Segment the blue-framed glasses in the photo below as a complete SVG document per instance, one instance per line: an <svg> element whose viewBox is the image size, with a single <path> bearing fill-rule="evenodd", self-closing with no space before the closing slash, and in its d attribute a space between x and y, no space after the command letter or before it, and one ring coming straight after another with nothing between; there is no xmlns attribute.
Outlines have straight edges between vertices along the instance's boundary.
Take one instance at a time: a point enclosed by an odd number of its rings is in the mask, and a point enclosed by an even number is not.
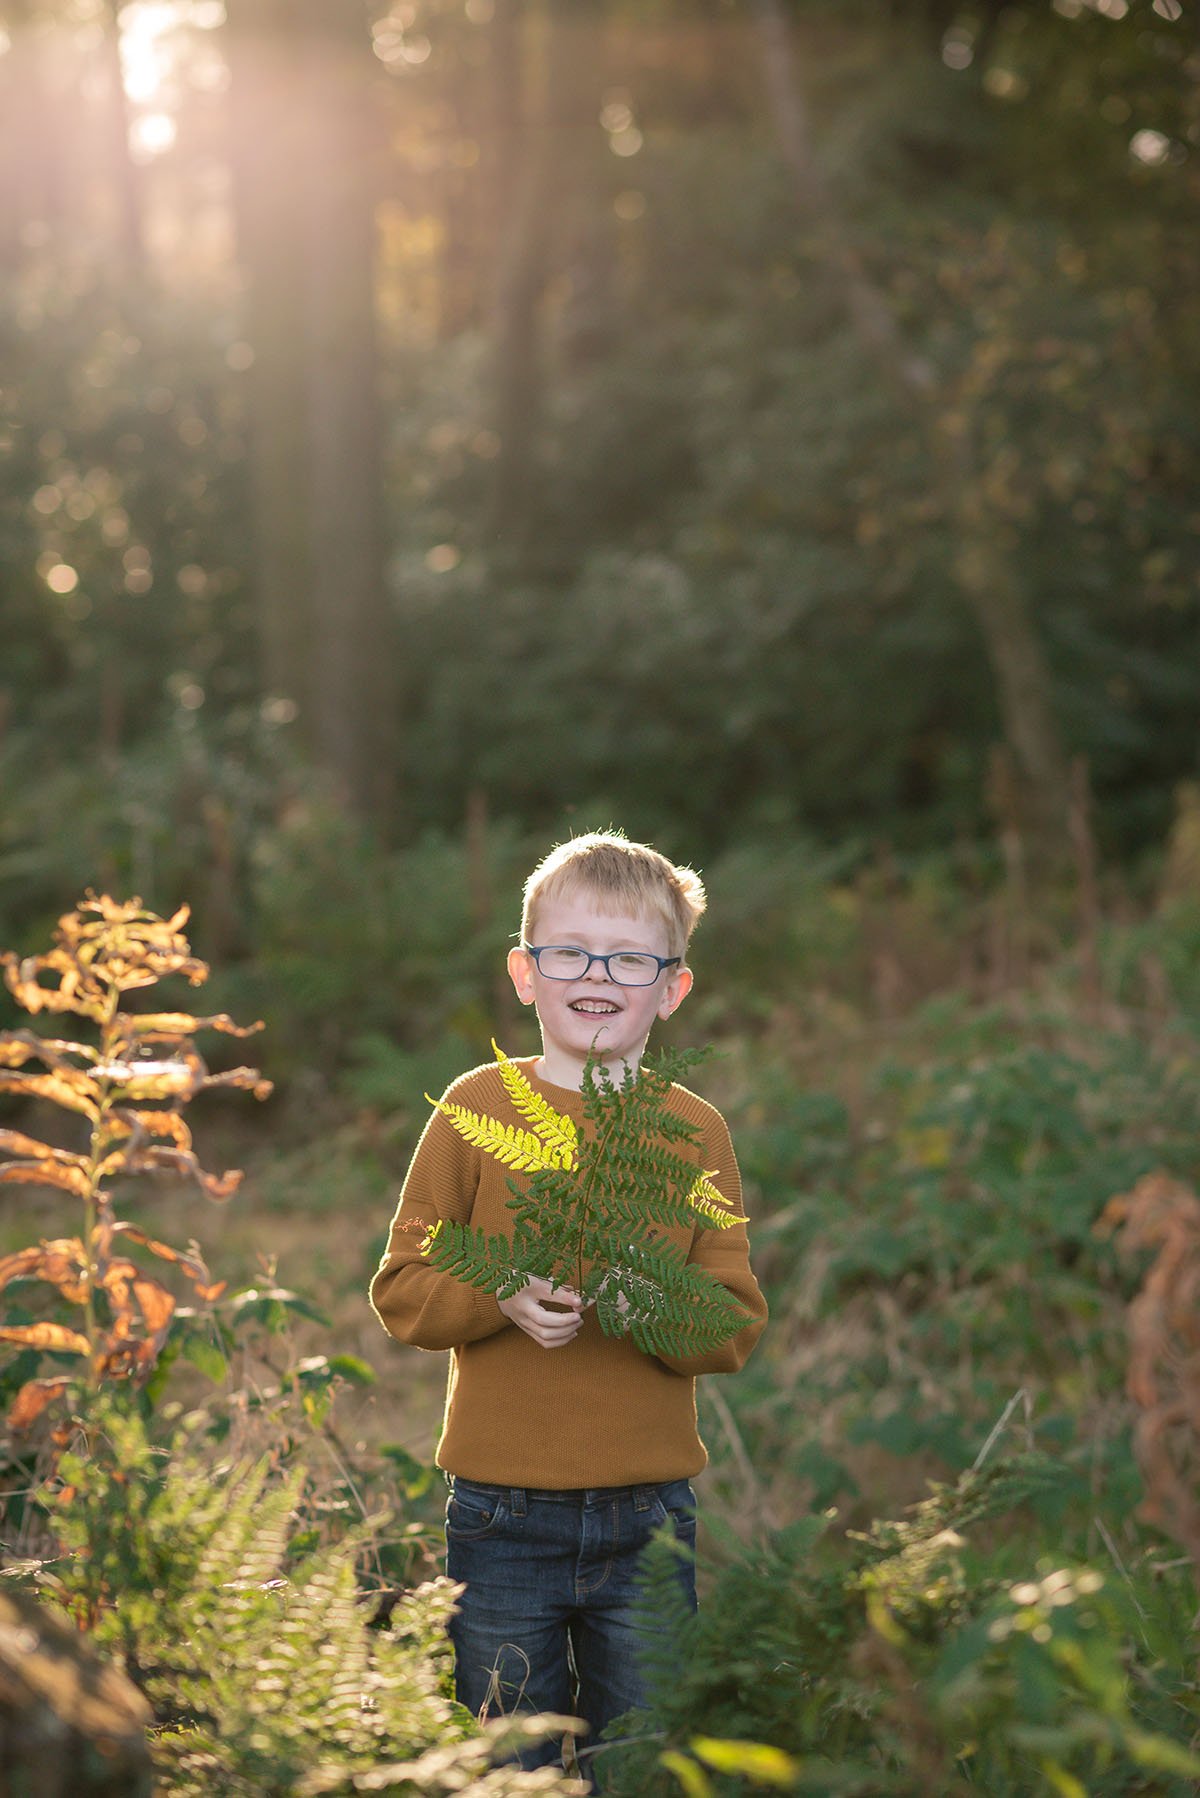
<svg viewBox="0 0 1200 1798"><path fill-rule="evenodd" d="M679 956L664 958L649 952L633 951L620 951L607 954L593 954L578 946L556 945L537 946L523 942L521 948L532 957L541 974L552 980L568 981L584 977L594 962L602 963L609 979L618 986L652 986L664 969L678 965L683 959Z"/></svg>

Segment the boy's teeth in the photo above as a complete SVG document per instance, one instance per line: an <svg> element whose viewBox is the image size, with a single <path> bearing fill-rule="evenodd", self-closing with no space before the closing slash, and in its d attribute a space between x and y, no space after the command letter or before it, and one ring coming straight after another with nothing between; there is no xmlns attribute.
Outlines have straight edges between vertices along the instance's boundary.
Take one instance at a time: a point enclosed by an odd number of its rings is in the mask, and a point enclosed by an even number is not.
<svg viewBox="0 0 1200 1798"><path fill-rule="evenodd" d="M606 1002L600 1002L576 1001L571 1008L577 1011L606 1014L616 1012L616 1006Z"/></svg>

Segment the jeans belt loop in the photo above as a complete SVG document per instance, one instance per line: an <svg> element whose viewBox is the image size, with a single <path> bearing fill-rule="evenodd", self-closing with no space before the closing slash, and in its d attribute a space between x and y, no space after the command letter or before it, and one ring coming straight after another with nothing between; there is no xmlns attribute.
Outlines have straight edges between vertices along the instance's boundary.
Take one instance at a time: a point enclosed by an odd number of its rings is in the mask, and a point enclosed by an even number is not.
<svg viewBox="0 0 1200 1798"><path fill-rule="evenodd" d="M635 1512L643 1512L651 1508L653 1496L653 1488L641 1484L633 1489L634 1505Z"/></svg>
<svg viewBox="0 0 1200 1798"><path fill-rule="evenodd" d="M522 1518L527 1515L527 1494L524 1488L515 1487L510 1489L510 1500L513 1517Z"/></svg>

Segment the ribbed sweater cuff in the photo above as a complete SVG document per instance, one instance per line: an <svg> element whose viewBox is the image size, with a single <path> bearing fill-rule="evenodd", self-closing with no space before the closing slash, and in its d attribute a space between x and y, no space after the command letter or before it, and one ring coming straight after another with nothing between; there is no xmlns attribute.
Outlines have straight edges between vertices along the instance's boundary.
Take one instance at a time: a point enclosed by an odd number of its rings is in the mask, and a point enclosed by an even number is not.
<svg viewBox="0 0 1200 1798"><path fill-rule="evenodd" d="M501 1309L495 1296L486 1292L471 1289L473 1324L470 1340L479 1340L510 1326L512 1321Z"/></svg>

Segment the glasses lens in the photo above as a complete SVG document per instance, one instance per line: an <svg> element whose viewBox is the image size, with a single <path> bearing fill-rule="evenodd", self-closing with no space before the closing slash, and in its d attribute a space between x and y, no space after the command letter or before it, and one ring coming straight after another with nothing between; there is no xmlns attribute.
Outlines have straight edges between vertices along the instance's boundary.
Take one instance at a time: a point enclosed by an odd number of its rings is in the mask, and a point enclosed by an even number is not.
<svg viewBox="0 0 1200 1798"><path fill-rule="evenodd" d="M640 986L653 984L659 974L659 963L654 956L633 952L628 952L610 956L609 965L611 977L616 983L627 986Z"/></svg>
<svg viewBox="0 0 1200 1798"><path fill-rule="evenodd" d="M540 950L538 956L539 970L551 979L572 979L583 973L588 965L589 958L586 952L579 948L563 946L550 946Z"/></svg>

